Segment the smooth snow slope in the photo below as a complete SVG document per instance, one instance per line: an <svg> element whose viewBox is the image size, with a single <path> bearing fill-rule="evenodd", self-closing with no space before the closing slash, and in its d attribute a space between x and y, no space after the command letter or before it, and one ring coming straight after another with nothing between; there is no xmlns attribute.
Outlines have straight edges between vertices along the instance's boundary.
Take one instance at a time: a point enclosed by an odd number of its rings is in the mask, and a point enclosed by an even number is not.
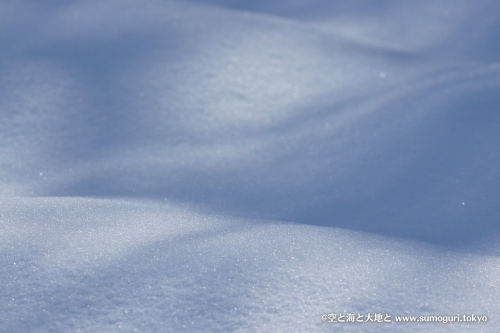
<svg viewBox="0 0 500 333"><path fill-rule="evenodd" d="M326 332L342 330L353 332L454 332L461 331L494 332L498 329L500 262L499 258L456 253L426 245L333 228L288 224L279 222L242 220L198 214L174 205L76 198L19 198L2 200L2 244L1 269L2 289L1 316L2 330L6 332L116 332ZM472 314L489 316L488 323L425 323L421 324L375 323L322 323L319 315L329 312L380 313L395 315L441 315Z"/></svg>
<svg viewBox="0 0 500 333"><path fill-rule="evenodd" d="M494 1L421 1L418 5L389 1L177 1L106 0L102 1L0 1L0 245L2 250L0 332L133 331L153 332L308 331L468 331L467 324L406 324L354 325L321 323L321 312L384 312L411 315L473 313L490 317L473 330L493 333L498 325L498 269L500 168L500 50L497 41L500 30L500 6Z"/></svg>

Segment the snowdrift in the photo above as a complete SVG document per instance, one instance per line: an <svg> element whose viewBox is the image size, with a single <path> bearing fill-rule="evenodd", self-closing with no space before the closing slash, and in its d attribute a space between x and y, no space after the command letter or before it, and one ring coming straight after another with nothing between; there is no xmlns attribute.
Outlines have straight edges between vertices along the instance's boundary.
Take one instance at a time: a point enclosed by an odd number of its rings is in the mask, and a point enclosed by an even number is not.
<svg viewBox="0 0 500 333"><path fill-rule="evenodd" d="M0 5L0 247L2 264L0 328L6 332L102 332L125 331L158 332L279 332L283 331L436 332L470 330L493 333L498 325L499 274L498 269L500 168L500 49L496 40L500 30L500 5L493 1L425 1L413 6L393 1L340 3L327 1L185 1L57 1L3 1ZM477 314L489 317L486 323L395 323L394 315L435 315ZM322 323L321 313L391 313L393 323Z"/></svg>

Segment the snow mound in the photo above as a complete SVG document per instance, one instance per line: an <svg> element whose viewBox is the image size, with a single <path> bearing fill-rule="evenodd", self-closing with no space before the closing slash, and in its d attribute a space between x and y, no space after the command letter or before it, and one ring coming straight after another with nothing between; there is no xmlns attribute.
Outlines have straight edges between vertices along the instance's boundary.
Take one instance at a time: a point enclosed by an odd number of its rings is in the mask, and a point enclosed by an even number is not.
<svg viewBox="0 0 500 333"><path fill-rule="evenodd" d="M430 323L395 323L395 315L442 315L471 314L490 316L487 323L464 323L434 324L433 331L452 332L462 329L493 333L497 326L500 266L499 258L458 253L438 247L346 230L269 221L244 220L197 213L188 208L173 204L72 198L1 199L1 267L2 295L0 323L5 332L116 332L120 331L163 332L286 332L325 332L337 329L360 332L416 332L429 331ZM392 315L393 323L326 323L321 321L320 314L331 313L387 313Z"/></svg>

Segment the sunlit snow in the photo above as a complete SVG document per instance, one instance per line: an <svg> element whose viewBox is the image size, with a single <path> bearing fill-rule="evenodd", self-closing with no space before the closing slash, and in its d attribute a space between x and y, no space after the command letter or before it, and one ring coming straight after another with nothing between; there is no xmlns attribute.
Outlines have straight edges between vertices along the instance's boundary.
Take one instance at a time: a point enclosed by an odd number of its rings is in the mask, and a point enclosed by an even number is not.
<svg viewBox="0 0 500 333"><path fill-rule="evenodd" d="M233 0L187 1L90 0L38 2L6 0L0 2L0 332L461 332L496 332L500 322L500 262L499 257L500 141L500 5L495 1L423 1L413 4L396 1L243 1ZM454 315L459 314L487 316L488 322L396 323L395 315ZM320 319L324 313L391 314L392 323L327 323Z"/></svg>

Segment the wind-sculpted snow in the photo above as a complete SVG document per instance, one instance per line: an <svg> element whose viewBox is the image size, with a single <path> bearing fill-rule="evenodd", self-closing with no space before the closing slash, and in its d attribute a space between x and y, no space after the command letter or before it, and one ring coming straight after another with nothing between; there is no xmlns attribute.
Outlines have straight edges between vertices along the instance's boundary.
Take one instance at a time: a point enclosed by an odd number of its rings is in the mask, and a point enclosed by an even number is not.
<svg viewBox="0 0 500 333"><path fill-rule="evenodd" d="M500 6L494 1L425 1L409 4L393 1L234 1L88 1L2 1L0 7L0 182L3 266L2 293L25 301L7 309L0 323L8 332L85 330L90 331L136 330L143 331L326 331L333 329L318 319L324 311L380 311L415 314L464 312L491 315L481 329L493 332L497 290L495 263L500 235L498 227L500 114L500 51L497 40L500 30ZM405 326L404 331L463 329L452 325ZM304 259L300 262L269 256L274 251ZM364 282L377 287L376 297L360 291ZM379 330L378 326L342 326L346 330ZM25 263L26 273L13 270L13 258ZM483 267L486 275L477 278L470 267ZM390 325L379 328L400 330L402 326ZM356 266L371 255L368 266ZM223 273L211 273L222 264ZM74 197L107 198L101 201ZM152 255L162 267L154 267ZM223 282L235 278L234 286Z"/></svg>
<svg viewBox="0 0 500 333"><path fill-rule="evenodd" d="M167 332L288 332L331 331L336 326L347 331L421 332L433 324L370 324L328 324L320 321L320 314L329 312L370 313L387 312L393 316L408 314L441 314L472 313L489 316L488 323L434 323L433 330L452 332L462 329L493 333L497 328L499 263L498 258L456 253L430 246L333 228L289 224L272 221L253 221L200 214L174 204L135 203L126 201L64 198L2 199L1 270L2 289L0 318L4 332L112 332L116 331Z"/></svg>

